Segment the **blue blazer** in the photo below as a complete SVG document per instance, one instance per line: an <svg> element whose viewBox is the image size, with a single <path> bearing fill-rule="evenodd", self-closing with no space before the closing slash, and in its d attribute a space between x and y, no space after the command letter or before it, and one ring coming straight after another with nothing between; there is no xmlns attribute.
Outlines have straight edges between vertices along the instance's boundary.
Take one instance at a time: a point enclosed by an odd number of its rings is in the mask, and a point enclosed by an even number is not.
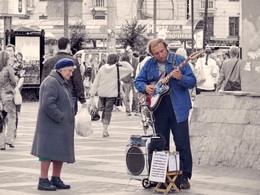
<svg viewBox="0 0 260 195"><path fill-rule="evenodd" d="M193 89L196 85L196 80L195 76L188 63L180 69L182 73L182 77L181 81L174 78L170 78L169 85L171 88L170 96L172 104L173 109L175 113L177 122L182 122L188 119L189 111L192 108L190 96L188 89ZM146 85L159 80L159 71L158 64L155 58L151 57L145 64L141 70L134 83L135 87L138 91L142 93L146 93L145 90ZM172 64L173 58L175 54L169 51L166 64L166 70L168 75L171 72L173 68ZM175 66L179 66L185 59L184 57L177 55Z"/></svg>

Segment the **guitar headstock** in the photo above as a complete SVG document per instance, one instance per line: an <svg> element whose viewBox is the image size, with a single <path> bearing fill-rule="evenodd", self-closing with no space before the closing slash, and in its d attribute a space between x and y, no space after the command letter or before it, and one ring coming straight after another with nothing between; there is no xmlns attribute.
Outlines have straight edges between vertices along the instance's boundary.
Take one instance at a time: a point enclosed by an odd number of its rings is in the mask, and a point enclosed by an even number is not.
<svg viewBox="0 0 260 195"><path fill-rule="evenodd" d="M206 52L204 51L206 50L200 50L202 51L198 51L193 53L182 62L177 68L180 69L185 65L188 61L196 58Z"/></svg>
<svg viewBox="0 0 260 195"><path fill-rule="evenodd" d="M191 60L196 58L206 52L204 51L206 50L203 50L199 51L192 53L189 57L190 61Z"/></svg>

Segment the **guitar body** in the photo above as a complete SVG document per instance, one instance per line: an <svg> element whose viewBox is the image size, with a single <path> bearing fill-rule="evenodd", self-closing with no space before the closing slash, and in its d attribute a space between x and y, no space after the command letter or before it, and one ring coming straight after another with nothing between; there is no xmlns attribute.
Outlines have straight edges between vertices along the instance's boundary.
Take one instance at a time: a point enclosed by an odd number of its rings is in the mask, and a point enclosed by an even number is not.
<svg viewBox="0 0 260 195"><path fill-rule="evenodd" d="M158 82L154 84L155 89L155 93L152 95L146 95L146 103L148 106L148 107L151 111L155 111L160 103L161 100L163 96L169 93L170 92L170 88L168 84L162 84L163 78L161 78Z"/></svg>

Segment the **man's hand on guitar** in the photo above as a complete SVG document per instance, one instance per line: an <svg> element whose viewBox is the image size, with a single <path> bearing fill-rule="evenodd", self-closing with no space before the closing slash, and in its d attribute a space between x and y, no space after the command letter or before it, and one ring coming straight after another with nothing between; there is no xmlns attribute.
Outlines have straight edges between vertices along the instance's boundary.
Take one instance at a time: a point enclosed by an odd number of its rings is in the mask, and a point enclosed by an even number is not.
<svg viewBox="0 0 260 195"><path fill-rule="evenodd" d="M155 90L155 89L154 85L147 85L145 89L147 94L152 95L154 94Z"/></svg>
<svg viewBox="0 0 260 195"><path fill-rule="evenodd" d="M178 80L181 80L182 78L182 74L180 69L179 69L175 66L174 65L174 70L172 72L172 76Z"/></svg>

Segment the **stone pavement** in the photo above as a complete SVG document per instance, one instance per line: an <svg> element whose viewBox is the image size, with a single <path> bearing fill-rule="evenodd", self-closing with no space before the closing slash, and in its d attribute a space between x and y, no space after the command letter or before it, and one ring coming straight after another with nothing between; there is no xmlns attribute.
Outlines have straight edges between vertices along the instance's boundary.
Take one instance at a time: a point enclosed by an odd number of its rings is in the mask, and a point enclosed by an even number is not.
<svg viewBox="0 0 260 195"><path fill-rule="evenodd" d="M155 194L161 194L152 192L152 188L146 190L141 186L137 186L141 183L133 179L128 188L124 189L131 176L127 174L125 162L125 148L128 138L133 134L143 134L139 116L128 116L123 112L113 112L112 122L109 128L110 138L102 138L102 126L99 120L93 123L94 133L88 137L83 137L75 136L76 163L72 164L64 164L62 174L62 179L73 187L69 190L60 190L53 192L38 191L37 186L39 174L39 162L35 157L30 155L30 151L33 137L36 119L38 103L24 103L22 106L22 111L19 124L18 135L16 142L15 149L8 149L4 151L0 151L0 195L18 195L51 194L74 195L82 194L106 195L130 195L138 194L142 195ZM183 195L188 194L202 195L209 194L224 195L247 194L260 194L260 171L245 169L221 167L204 167L194 166L193 177L191 181L191 190L182 190L179 194ZM178 194L174 192L170 194Z"/></svg>

